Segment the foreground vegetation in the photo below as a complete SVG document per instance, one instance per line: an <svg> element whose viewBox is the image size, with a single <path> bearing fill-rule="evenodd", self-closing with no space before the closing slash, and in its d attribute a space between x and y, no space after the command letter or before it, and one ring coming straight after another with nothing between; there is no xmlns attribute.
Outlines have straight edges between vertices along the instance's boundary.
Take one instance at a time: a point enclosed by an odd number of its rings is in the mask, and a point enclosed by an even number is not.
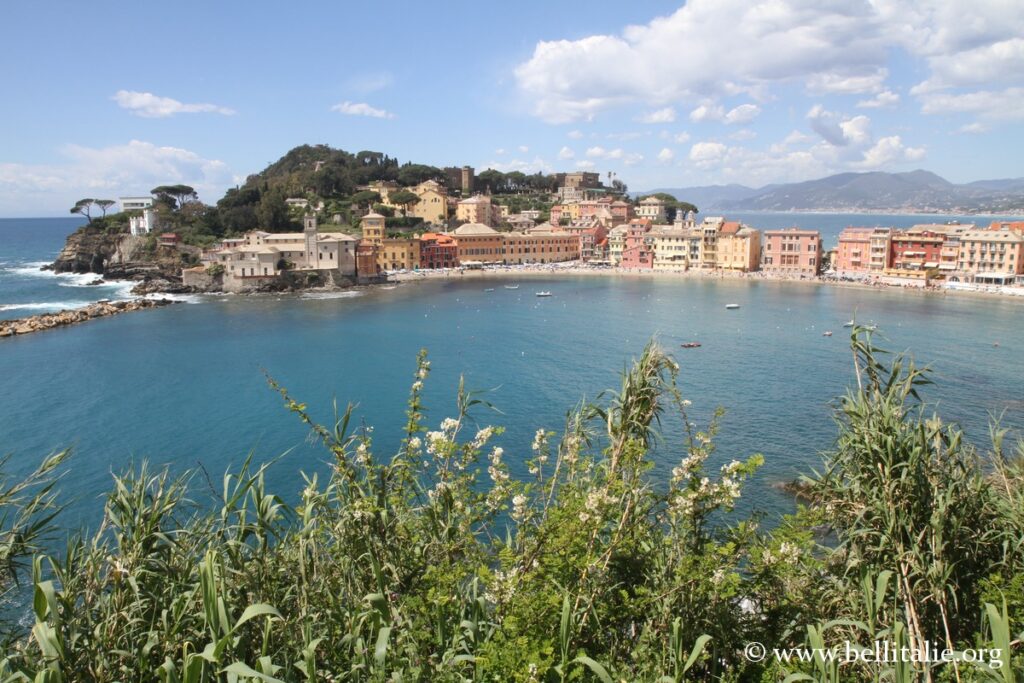
<svg viewBox="0 0 1024 683"><path fill-rule="evenodd" d="M734 509L744 486L763 462L759 454L713 467L718 416L701 428L691 422L673 360L652 344L623 375L620 388L568 412L561 434L540 430L529 448L528 481L512 478L503 449L490 443L501 429L475 423L487 406L480 397L460 388L456 413L428 431L420 394L431 368L424 354L419 358L400 449L387 457L376 451L371 429L354 427L349 408L328 425L316 424L302 403L274 383L289 410L309 425L332 459L327 481L309 475L294 508L265 488L265 467L248 462L220 482L213 510L189 502L199 481L141 467L114 478L99 532L70 540L59 555L42 555L41 543L55 509L53 478L65 454L50 459L26 481L0 488L0 560L10 576L32 574L34 624L6 623L6 658L0 664L0 681L542 681L1021 680L1024 596L1024 448L1008 455L1002 432L993 427L991 451L980 455L957 429L925 411L918 395L928 373L902 356L882 365L868 330L853 329L854 386L840 401L835 447L800 487L808 504L770 531ZM751 657L748 645L841 647L845 641L869 647L875 640L918 649L928 642L961 654L937 665L892 662L840 664L820 655L806 662ZM655 475L650 451L676 456L667 482ZM992 656L981 663L962 661L964 652L978 648ZM667 425L678 418L682 442L672 444Z"/></svg>

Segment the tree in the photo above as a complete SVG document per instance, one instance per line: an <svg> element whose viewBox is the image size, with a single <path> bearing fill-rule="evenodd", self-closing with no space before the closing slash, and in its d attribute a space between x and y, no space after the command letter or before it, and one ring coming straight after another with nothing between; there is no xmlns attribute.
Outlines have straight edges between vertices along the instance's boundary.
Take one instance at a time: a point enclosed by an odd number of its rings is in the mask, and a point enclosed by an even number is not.
<svg viewBox="0 0 1024 683"><path fill-rule="evenodd" d="M443 177L443 173L439 168L427 165L407 163L398 170L397 181L404 186L412 186L417 185L428 180L435 180Z"/></svg>
<svg viewBox="0 0 1024 683"><path fill-rule="evenodd" d="M412 192L407 190L401 190L390 193L389 198L391 203L400 207L402 211L403 217L411 207L420 201L419 196Z"/></svg>
<svg viewBox="0 0 1024 683"><path fill-rule="evenodd" d="M186 185L179 184L177 185L169 185L159 186L151 190L151 194L155 196L157 200L167 205L172 211L176 211L182 207L186 202L198 200L198 195L193 187Z"/></svg>
<svg viewBox="0 0 1024 683"><path fill-rule="evenodd" d="M102 217L105 219L106 211L117 202L113 201L115 200L103 199L101 200L95 200L95 204L101 208L102 212Z"/></svg>
<svg viewBox="0 0 1024 683"><path fill-rule="evenodd" d="M263 194L256 212L257 219L263 228L270 232L284 232L291 228L289 209L282 192L277 189Z"/></svg>
<svg viewBox="0 0 1024 683"><path fill-rule="evenodd" d="M381 195L378 192L370 190L364 190L351 195L350 200L354 206L370 206L374 203L379 203L382 199Z"/></svg>
<svg viewBox="0 0 1024 683"><path fill-rule="evenodd" d="M86 217L91 225L92 219L90 213L90 209L95 202L95 200L91 198L85 198L77 201L74 206L70 209L70 213L75 214L80 214Z"/></svg>

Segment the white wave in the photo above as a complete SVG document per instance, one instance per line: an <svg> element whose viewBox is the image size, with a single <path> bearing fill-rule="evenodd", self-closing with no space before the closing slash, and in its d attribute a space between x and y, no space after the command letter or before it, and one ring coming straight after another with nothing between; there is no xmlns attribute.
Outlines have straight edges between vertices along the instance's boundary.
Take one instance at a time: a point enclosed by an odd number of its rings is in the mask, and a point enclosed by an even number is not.
<svg viewBox="0 0 1024 683"><path fill-rule="evenodd" d="M0 304L0 311L17 310L50 310L55 311L82 307L88 305L93 302L83 301L57 301L53 302L39 302L16 304Z"/></svg>
<svg viewBox="0 0 1024 683"><path fill-rule="evenodd" d="M192 304L197 304L202 302L202 298L200 295L192 294L157 293L152 293L133 298L152 299L165 299L178 302Z"/></svg>
<svg viewBox="0 0 1024 683"><path fill-rule="evenodd" d="M18 265L11 267L5 267L4 270L9 273L24 276L29 276L52 277L56 275L53 271L47 270L42 270L42 266L49 265L49 262L43 261L38 262L23 262Z"/></svg>
<svg viewBox="0 0 1024 683"><path fill-rule="evenodd" d="M358 291L345 291L341 292L313 292L303 294L299 297L303 299L316 300L336 299L345 298L351 298L363 296L363 293Z"/></svg>

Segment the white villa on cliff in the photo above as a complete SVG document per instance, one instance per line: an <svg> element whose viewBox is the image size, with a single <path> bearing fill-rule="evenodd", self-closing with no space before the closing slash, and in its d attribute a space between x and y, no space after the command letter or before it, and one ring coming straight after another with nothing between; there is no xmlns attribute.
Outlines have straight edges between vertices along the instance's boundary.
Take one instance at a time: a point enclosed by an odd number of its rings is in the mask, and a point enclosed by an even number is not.
<svg viewBox="0 0 1024 683"><path fill-rule="evenodd" d="M263 231L253 231L240 238L224 239L219 247L203 255L207 265L217 264L223 266L224 287L226 291L236 291L253 287L286 271L321 271L326 280L341 277L355 279L356 273L355 254L358 240L350 235L338 232L319 233L316 216L305 216L302 233L271 233Z"/></svg>

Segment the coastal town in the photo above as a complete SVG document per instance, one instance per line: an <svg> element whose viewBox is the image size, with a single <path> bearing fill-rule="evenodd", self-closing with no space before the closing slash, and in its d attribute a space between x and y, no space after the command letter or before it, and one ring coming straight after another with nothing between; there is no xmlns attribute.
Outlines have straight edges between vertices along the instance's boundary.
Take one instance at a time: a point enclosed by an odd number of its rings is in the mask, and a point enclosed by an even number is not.
<svg viewBox="0 0 1024 683"><path fill-rule="evenodd" d="M198 264L182 271L183 284L199 289L220 288L228 292L256 291L285 276L304 276L306 284L326 286L381 282L392 275L455 269L475 270L498 266L574 265L634 272L758 273L765 277L794 279L838 278L884 285L963 288L1024 286L1024 221L989 223L927 223L901 229L889 227L848 227L838 236L838 244L827 248L818 230L791 228L764 230L719 216L697 218L693 212L675 208L673 199L655 195L631 199L627 194L604 186L597 172L559 173L549 210L525 209L515 213L488 192L475 192L472 167L456 169L461 192L450 194L443 183L430 179L407 188L394 181L375 181L358 189L381 199L379 203L360 212L357 232L327 215L329 230L321 224L324 206L303 198L288 198L285 203L302 216L302 232L249 231L238 237L226 238L201 251ZM131 197L120 201L130 216L131 235L144 236L154 232L157 222L150 197ZM390 228L391 217L377 212L390 209L415 222L417 231ZM178 235L161 231L156 244L174 249Z"/></svg>

